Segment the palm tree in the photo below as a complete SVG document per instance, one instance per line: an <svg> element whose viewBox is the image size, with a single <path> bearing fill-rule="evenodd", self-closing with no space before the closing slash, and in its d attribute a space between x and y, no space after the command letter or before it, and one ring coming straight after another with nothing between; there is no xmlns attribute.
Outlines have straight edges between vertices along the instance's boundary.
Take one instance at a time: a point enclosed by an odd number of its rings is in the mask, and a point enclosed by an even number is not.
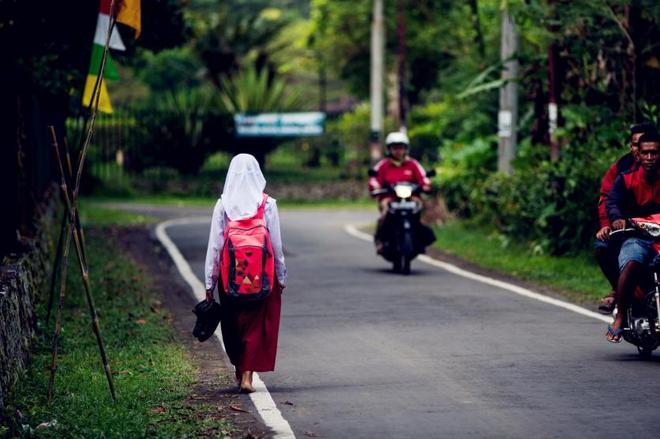
<svg viewBox="0 0 660 439"><path fill-rule="evenodd" d="M221 82L220 100L225 110L231 113L262 112L275 112L290 111L299 106L299 94L296 89L288 88L286 82L280 78L271 76L266 69L259 70L257 66L251 66L241 70L237 75L230 79L224 77Z"/></svg>
<svg viewBox="0 0 660 439"><path fill-rule="evenodd" d="M219 97L220 104L229 114L246 113L283 112L294 110L299 107L300 102L298 90L287 85L285 81L278 77L271 77L266 69L259 70L255 65L240 70L232 79L224 78L221 82ZM236 153L244 152L254 155L263 168L266 155L274 149L281 143L281 139L264 137L262 138L242 137L236 139L229 151Z"/></svg>
<svg viewBox="0 0 660 439"><path fill-rule="evenodd" d="M258 71L267 69L270 75L274 74L274 67L271 61L272 54L282 49L282 45L277 46L273 43L280 32L289 24L289 20L280 15L266 14L260 11L250 15L231 13L228 5L223 5L218 13L214 15L211 25L203 31L196 44L196 48L207 69L209 78L219 89L223 79L234 76L248 59L253 59Z"/></svg>

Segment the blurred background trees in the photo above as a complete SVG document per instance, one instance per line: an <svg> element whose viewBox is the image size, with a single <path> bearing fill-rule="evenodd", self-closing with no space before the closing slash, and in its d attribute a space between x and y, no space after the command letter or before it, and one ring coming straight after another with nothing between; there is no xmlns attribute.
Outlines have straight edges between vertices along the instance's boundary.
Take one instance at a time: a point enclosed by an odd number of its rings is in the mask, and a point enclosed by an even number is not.
<svg viewBox="0 0 660 439"><path fill-rule="evenodd" d="M449 207L456 215L493 224L499 233L529 241L536 251L559 253L584 249L593 233L598 182L609 163L624 152L629 124L644 119L658 123L660 99L660 3L653 0L469 0L386 0L386 129L394 129L397 122L397 10L403 5L405 24L405 92L410 106L406 123L412 142L411 154L439 170L438 183ZM115 113L99 118L90 176L93 189L110 194L130 193L141 187L162 189L173 181L184 181L181 193L214 194L230 154L243 151L255 153L276 178L298 175L302 178L362 179L368 162L370 25L372 2L368 0L160 0L143 2L143 32L139 40L125 37L126 54L113 54L122 80L108 85ZM97 6L79 2L73 14L44 1L39 9L20 2L3 2L0 26L4 47L15 61L5 84L19 84L4 103L17 116L3 133L3 142L15 144L15 127L23 126L22 143L6 156L15 162L17 148L35 155L40 148L29 146L40 133L24 121L55 120L75 134L80 114L80 93L87 68ZM520 46L516 58L520 62L518 144L513 176L497 174L497 116L502 67L500 56L501 9L506 4L518 27ZM326 111L326 132L323 137L296 139L241 139L234 136L233 112L292 111ZM559 104L559 124L554 133L560 152L558 161L551 158L548 113L550 61L552 53Z"/></svg>

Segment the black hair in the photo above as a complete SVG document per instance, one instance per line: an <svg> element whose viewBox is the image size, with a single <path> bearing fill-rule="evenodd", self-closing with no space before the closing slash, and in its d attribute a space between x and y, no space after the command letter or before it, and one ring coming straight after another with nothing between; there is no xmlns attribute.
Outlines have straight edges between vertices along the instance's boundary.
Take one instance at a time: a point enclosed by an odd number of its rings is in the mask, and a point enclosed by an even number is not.
<svg viewBox="0 0 660 439"><path fill-rule="evenodd" d="M631 136L635 134L642 133L656 133L657 131L655 127L652 123L648 122L641 122L643 123L635 124L630 126L630 134Z"/></svg>
<svg viewBox="0 0 660 439"><path fill-rule="evenodd" d="M650 131L645 133L639 138L638 142L641 146L642 143L660 143L660 135L655 131Z"/></svg>

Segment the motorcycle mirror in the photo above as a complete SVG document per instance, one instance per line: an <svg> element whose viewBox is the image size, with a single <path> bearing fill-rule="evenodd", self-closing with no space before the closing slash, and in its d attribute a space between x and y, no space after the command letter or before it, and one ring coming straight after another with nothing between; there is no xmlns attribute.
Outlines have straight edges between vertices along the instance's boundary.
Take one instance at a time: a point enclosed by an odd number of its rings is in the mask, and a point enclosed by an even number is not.
<svg viewBox="0 0 660 439"><path fill-rule="evenodd" d="M371 177L376 177L377 175L377 171L375 169L371 168L368 171L368 176Z"/></svg>
<svg viewBox="0 0 660 439"><path fill-rule="evenodd" d="M436 171L435 169L431 169L427 171L426 172L426 177L432 177L436 176Z"/></svg>

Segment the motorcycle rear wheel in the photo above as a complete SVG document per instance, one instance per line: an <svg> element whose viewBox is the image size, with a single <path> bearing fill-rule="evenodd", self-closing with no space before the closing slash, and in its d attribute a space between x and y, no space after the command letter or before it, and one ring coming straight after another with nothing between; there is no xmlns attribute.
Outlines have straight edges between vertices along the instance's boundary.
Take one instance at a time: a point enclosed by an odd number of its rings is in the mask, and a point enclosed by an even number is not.
<svg viewBox="0 0 660 439"><path fill-rule="evenodd" d="M636 346L639 354L643 359L647 360L651 358L652 357L653 349L648 347L646 347Z"/></svg>

